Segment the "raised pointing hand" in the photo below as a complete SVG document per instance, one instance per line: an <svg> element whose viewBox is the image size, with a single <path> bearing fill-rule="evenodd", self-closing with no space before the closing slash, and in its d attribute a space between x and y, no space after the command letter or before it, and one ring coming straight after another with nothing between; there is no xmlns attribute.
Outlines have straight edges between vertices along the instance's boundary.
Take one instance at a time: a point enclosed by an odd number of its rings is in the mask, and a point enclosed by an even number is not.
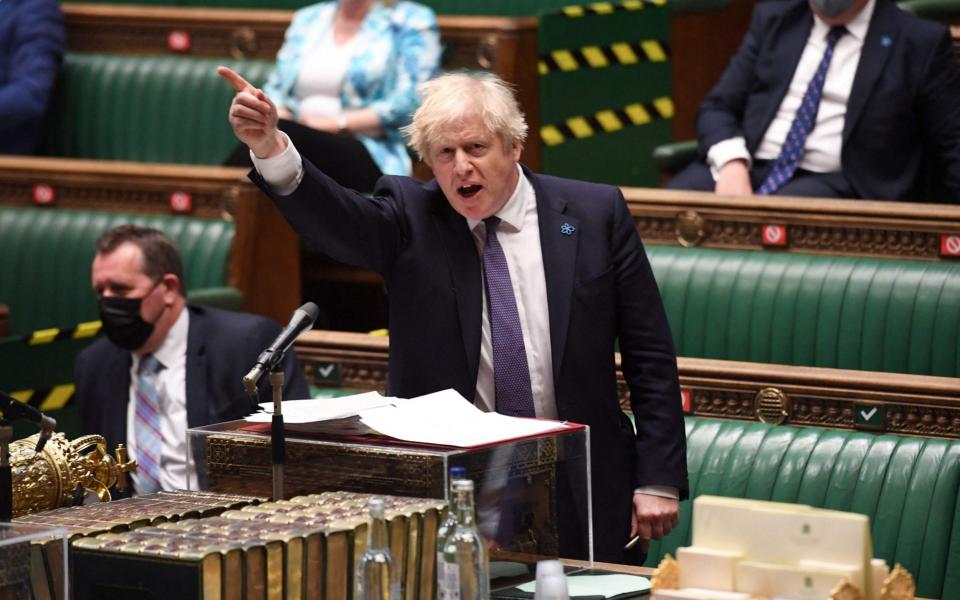
<svg viewBox="0 0 960 600"><path fill-rule="evenodd" d="M277 125L279 117L276 106L261 90L255 87L233 70L225 66L218 66L217 73L226 80L236 92L229 110L228 119L237 138L249 147L258 158L267 158L279 154L285 147L284 138L280 135Z"/></svg>

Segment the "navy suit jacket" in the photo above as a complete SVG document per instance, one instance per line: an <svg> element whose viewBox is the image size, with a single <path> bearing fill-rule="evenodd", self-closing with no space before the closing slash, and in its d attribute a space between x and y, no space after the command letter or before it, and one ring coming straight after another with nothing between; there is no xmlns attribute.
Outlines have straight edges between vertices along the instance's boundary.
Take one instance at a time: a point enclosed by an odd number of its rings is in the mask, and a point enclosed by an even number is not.
<svg viewBox="0 0 960 600"><path fill-rule="evenodd" d="M0 3L0 118L0 154L31 154L35 152L41 138L42 121L59 72L65 45L64 19L58 3L54 0L5 0Z"/></svg>
<svg viewBox="0 0 960 600"><path fill-rule="evenodd" d="M850 94L844 126L841 156L842 172L861 198L901 200L916 198L918 181L923 165L935 165L949 194L949 199L960 202L960 68L953 61L953 48L948 29L939 23L923 20L902 11L890 0L877 0ZM751 154L755 152L785 95L812 28L813 15L806 0L783 0L757 3L746 37L721 78L702 103L697 120L700 149L705 153L714 143L736 136L744 136Z"/></svg>
<svg viewBox="0 0 960 600"><path fill-rule="evenodd" d="M685 438L674 347L656 282L625 202L618 188L534 174L524 169L536 193L548 305L532 309L549 311L556 403L560 418L591 426L595 552L601 560L622 560L622 546L628 539L633 488L644 483L674 486L687 496ZM251 178L272 196L288 221L308 242L333 259L382 273L389 297L390 337L388 388L389 394L409 398L452 387L469 400L474 401L480 357L482 306L481 259L465 218L453 210L435 181L424 183L405 177L381 177L372 199L341 188L306 160L303 181L289 197L275 194L254 171ZM635 434L619 406L614 351L617 338L639 433ZM574 228L571 234L561 233L563 224Z"/></svg>
<svg viewBox="0 0 960 600"><path fill-rule="evenodd" d="M241 418L256 411L258 407L245 393L241 379L254 364L258 356L280 332L280 327L273 321L261 316L189 305L189 318L186 366L186 396L188 427L197 427ZM106 337L102 337L83 350L78 356L75 366L76 399L84 433L103 435L110 447L127 442L127 412L132 354L112 344ZM304 377L293 352L288 352L284 360L285 381L284 399L309 398L309 392ZM263 376L260 385L260 402L268 402L272 399L270 387Z"/></svg>

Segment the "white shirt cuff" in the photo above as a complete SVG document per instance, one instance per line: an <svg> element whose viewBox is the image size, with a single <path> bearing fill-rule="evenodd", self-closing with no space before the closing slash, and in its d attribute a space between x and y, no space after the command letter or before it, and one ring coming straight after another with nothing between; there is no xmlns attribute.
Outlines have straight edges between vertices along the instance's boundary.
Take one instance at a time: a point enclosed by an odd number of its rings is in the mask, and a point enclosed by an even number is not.
<svg viewBox="0 0 960 600"><path fill-rule="evenodd" d="M639 486L634 490L634 494L644 494L679 500L679 490L673 486L661 485L645 485L643 486Z"/></svg>
<svg viewBox="0 0 960 600"><path fill-rule="evenodd" d="M299 185L303 176L303 167L302 158L285 132L280 131L286 142L286 148L278 155L270 158L257 158L251 150L250 156L254 166L266 183L278 193L282 195L287 195L293 192Z"/></svg>
<svg viewBox="0 0 960 600"><path fill-rule="evenodd" d="M750 154L747 149L744 137L734 137L719 142L710 147L707 153L707 162L709 166L711 174L715 181L718 179L718 174L721 167L732 160L742 159L746 161L749 169L752 165L752 160Z"/></svg>

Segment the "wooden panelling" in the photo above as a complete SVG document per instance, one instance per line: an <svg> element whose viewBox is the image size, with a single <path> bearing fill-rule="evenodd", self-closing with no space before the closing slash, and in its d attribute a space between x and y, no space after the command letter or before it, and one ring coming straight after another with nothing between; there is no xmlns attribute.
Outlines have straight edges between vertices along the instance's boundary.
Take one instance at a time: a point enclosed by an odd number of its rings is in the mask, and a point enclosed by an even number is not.
<svg viewBox="0 0 960 600"><path fill-rule="evenodd" d="M189 197L193 209L183 214L196 218L233 220L236 228L229 269L229 283L244 293L244 309L285 322L300 300L299 241L270 200L246 178L246 169L51 158L0 157L0 206L35 206L35 194L53 195L54 204L37 210L60 210L81 209L146 214L175 214L170 203Z"/></svg>
<svg viewBox="0 0 960 600"><path fill-rule="evenodd" d="M770 408L777 403L782 407L781 422L792 425L852 429L936 437L960 438L960 380L949 378L689 358L679 357L678 362L681 386L690 403L689 415L759 421L761 413L768 422L774 412ZM312 386L384 391L388 364L388 338L355 333L314 330L301 334L294 347ZM617 360L621 407L629 411L628 389L619 370L619 355Z"/></svg>
<svg viewBox="0 0 960 600"><path fill-rule="evenodd" d="M640 234L645 243L759 250L770 249L804 252L936 260L945 257L940 253L944 247L956 247L960 253L960 207L950 205L769 196L726 197L704 192L639 188L622 188ZM763 228L769 225L784 226L785 246L764 245Z"/></svg>

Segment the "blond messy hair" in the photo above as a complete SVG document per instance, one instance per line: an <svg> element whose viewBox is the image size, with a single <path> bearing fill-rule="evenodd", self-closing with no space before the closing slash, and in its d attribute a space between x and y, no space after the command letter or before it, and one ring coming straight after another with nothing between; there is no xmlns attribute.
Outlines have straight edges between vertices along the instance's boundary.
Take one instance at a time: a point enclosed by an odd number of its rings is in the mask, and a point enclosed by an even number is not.
<svg viewBox="0 0 960 600"><path fill-rule="evenodd" d="M510 85L491 73L449 73L425 82L418 87L422 103L415 113L411 123L401 129L410 144L424 162L431 166L429 151L431 144L437 141L442 132L469 115L477 115L489 134L500 136L506 148L516 143L522 145L526 138L528 127Z"/></svg>

